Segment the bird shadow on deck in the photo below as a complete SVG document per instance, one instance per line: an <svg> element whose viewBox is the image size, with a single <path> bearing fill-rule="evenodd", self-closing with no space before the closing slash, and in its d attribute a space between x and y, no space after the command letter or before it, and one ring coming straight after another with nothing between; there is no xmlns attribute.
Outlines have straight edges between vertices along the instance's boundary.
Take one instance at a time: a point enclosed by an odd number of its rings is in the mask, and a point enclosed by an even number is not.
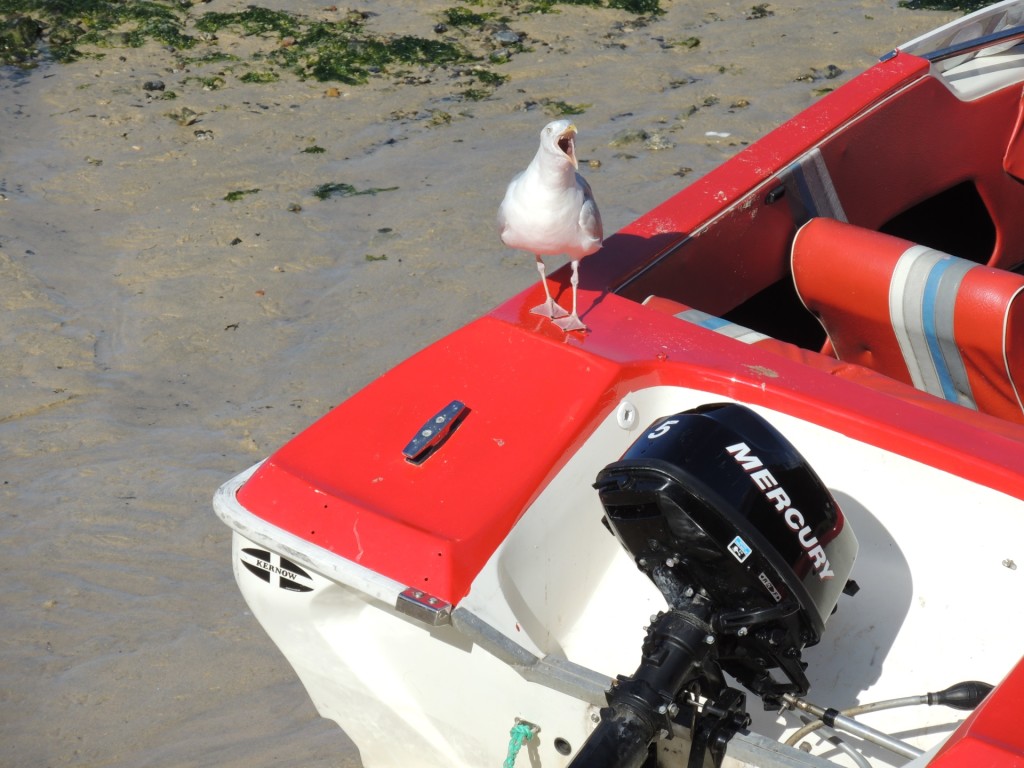
<svg viewBox="0 0 1024 768"><path fill-rule="evenodd" d="M605 240L600 250L582 260L579 268L580 316L585 323L587 315L597 308L608 294L617 293L633 279L673 252L690 237L686 232L665 232L646 237L627 233L616 233ZM551 274L550 278L559 284L555 300L564 301L571 293L571 266L566 264ZM596 292L596 297L590 298Z"/></svg>

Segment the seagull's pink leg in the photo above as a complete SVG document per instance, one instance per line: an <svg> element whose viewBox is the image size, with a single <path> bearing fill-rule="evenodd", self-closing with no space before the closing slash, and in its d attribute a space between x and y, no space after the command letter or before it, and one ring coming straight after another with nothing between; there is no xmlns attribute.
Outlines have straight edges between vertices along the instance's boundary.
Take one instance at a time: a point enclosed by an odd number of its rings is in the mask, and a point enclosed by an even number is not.
<svg viewBox="0 0 1024 768"><path fill-rule="evenodd" d="M581 330L586 330L587 328L579 318L577 312L577 289L579 280L578 275L579 260L571 261L572 273L571 281L573 298L572 311L568 316L561 319L554 320L555 324L566 331Z"/></svg>
<svg viewBox="0 0 1024 768"><path fill-rule="evenodd" d="M547 284L545 267L541 258L536 256L537 267L540 274L541 282L545 292L546 298L546 302L531 309L531 313L536 314L552 319L565 317L568 313L559 305L554 301L551 295Z"/></svg>

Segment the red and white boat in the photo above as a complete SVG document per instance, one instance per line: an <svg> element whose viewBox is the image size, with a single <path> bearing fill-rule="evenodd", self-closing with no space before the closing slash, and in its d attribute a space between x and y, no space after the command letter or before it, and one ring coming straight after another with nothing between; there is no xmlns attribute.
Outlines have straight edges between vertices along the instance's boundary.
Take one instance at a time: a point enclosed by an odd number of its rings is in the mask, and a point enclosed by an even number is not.
<svg viewBox="0 0 1024 768"><path fill-rule="evenodd" d="M579 305L589 332L567 334L529 311L543 294L536 285L399 365L217 492L214 509L233 530L233 566L239 587L257 618L294 667L323 717L338 721L369 766L665 766L746 765L768 768L925 765L941 768L1024 766L1024 646L1017 631L1024 591L1024 395L1024 1L996 4L916 39L618 233L583 265ZM567 268L549 282L555 295L569 291Z"/></svg>

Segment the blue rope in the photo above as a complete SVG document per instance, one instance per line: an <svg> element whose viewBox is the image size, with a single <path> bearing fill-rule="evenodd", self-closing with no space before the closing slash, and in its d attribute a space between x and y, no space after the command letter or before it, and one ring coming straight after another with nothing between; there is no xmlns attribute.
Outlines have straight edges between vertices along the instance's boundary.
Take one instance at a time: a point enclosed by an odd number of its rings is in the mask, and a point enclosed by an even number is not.
<svg viewBox="0 0 1024 768"><path fill-rule="evenodd" d="M510 739L507 756L503 764L503 768L513 768L518 754L525 742L531 739L535 732L535 727L526 723L519 722L510 729Z"/></svg>

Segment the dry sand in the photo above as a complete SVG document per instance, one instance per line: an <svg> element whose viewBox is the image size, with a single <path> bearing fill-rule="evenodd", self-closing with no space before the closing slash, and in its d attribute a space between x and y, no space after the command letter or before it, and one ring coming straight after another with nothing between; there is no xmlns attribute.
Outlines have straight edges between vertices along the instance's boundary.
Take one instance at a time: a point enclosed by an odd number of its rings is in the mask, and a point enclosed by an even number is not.
<svg viewBox="0 0 1024 768"><path fill-rule="evenodd" d="M169 71L171 57L159 45L106 51L104 57L0 78L0 484L4 588L0 595L0 765L12 768L54 766L333 766L358 764L357 752L335 725L319 719L289 667L248 612L231 578L228 531L212 513L213 490L389 367L536 280L532 260L501 246L492 223L508 177L529 160L547 115L544 100L580 105L578 149L611 233L816 99L816 89L838 85L894 46L953 17L949 14L897 9L895 0L772 2L766 18L748 19L753 2L662 2L668 13L644 26L624 12L563 6L558 14L517 17L512 24L531 48L498 70L511 77L488 101L453 100L460 87L447 71L415 72L411 85L391 76L329 92L328 85L285 77L273 84L245 84L228 70L220 89L204 91L192 71ZM370 28L429 36L442 2L369 2ZM311 194L316 185L337 182L392 192L320 200ZM245 52L271 43L222 35L222 47ZM612 147L620 131L646 130L649 142ZM179 95L172 103L142 87L155 78ZM835 80L798 81L831 65L845 72ZM167 117L185 106L199 114L191 126ZM243 2L213 0L204 10L242 9ZM701 41L694 49L669 44L693 36ZM226 194L259 189L231 203Z"/></svg>

